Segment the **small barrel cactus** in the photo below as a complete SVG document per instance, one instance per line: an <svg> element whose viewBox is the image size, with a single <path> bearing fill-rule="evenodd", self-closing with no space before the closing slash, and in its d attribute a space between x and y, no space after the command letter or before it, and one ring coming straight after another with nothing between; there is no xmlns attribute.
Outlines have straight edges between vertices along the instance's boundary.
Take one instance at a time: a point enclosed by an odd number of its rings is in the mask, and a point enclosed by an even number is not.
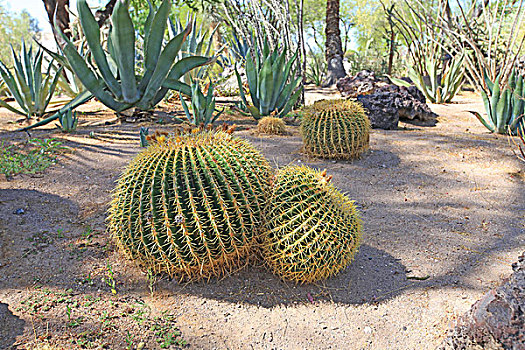
<svg viewBox="0 0 525 350"><path fill-rule="evenodd" d="M338 100L324 100L315 102L313 105L306 108L301 125L301 131L303 138L305 152L311 155L324 158L345 159L350 159L358 157L362 152L369 148L369 136L370 122L361 104L348 100L340 99Z"/></svg>
<svg viewBox="0 0 525 350"><path fill-rule="evenodd" d="M299 283L310 283L326 278L339 272L350 263L360 243L362 227L359 215L352 201L339 192L330 182L332 176L326 177L326 171L320 172L304 166L289 166L279 171L275 178L272 195L268 205L267 229L263 237L263 255L271 270L282 278Z"/></svg>
<svg viewBox="0 0 525 350"><path fill-rule="evenodd" d="M180 136L160 136L150 142L150 146L130 163L118 182L109 211L108 230L116 240L119 247L130 257L139 261L144 267L157 273L162 272L182 278L194 279L217 276L237 268L248 260L252 246L256 244L262 223L263 209L269 194L271 169L264 157L247 142L221 131L200 131Z"/></svg>
<svg viewBox="0 0 525 350"><path fill-rule="evenodd" d="M281 118L271 117L264 117L258 121L257 130L258 133L276 135L284 135L286 132L286 127L284 122Z"/></svg>

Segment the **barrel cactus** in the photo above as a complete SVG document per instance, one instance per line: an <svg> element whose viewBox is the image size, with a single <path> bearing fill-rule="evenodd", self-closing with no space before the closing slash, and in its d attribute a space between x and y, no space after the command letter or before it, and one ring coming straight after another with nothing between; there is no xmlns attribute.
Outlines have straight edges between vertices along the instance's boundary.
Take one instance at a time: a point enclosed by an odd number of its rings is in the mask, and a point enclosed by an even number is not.
<svg viewBox="0 0 525 350"><path fill-rule="evenodd" d="M326 100L318 101L305 109L301 129L305 150L310 155L324 158L347 159L356 158L369 147L369 136L370 122L361 104L348 100L340 99L338 100Z"/></svg>
<svg viewBox="0 0 525 350"><path fill-rule="evenodd" d="M286 126L284 121L280 118L268 116L259 120L257 127L257 132L261 134L282 135L286 134Z"/></svg>
<svg viewBox="0 0 525 350"><path fill-rule="evenodd" d="M130 163L118 182L108 214L108 230L116 240L117 244L129 257L138 261L147 269L157 273L164 272L177 277L191 279L216 276L231 271L247 261L252 247L257 241L262 222L263 208L268 198L271 169L264 157L247 142L221 131L202 131L173 137L162 135L150 141L150 146Z"/></svg>
<svg viewBox="0 0 525 350"><path fill-rule="evenodd" d="M279 171L274 180L272 194L268 206L267 228L263 238L262 250L264 258L271 270L282 278L299 283L312 283L338 273L350 263L360 243L362 227L359 215L352 201L339 192L330 182L332 176L326 176L326 171L320 172L307 167L290 166Z"/></svg>

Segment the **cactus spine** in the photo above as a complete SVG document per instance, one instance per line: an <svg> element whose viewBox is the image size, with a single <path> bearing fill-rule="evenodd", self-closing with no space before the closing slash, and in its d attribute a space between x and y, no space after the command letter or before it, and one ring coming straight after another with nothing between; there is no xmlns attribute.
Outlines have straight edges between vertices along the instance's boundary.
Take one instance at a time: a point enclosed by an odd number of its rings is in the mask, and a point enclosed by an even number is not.
<svg viewBox="0 0 525 350"><path fill-rule="evenodd" d="M330 182L332 176L326 177L326 171L319 172L304 166L300 167L289 166L279 171L274 180L272 195L268 205L269 212L266 232L263 239L263 254L267 263L272 271L281 277L299 283L310 283L326 278L339 272L350 263L360 243L362 228L358 213L352 202L335 188Z"/></svg>
<svg viewBox="0 0 525 350"><path fill-rule="evenodd" d="M130 257L139 261L148 269L190 279L217 276L230 271L246 261L262 224L262 211L267 199L271 169L267 161L247 142L223 132L205 131L177 137L160 137L131 162L119 180L109 212L107 227L121 249Z"/></svg>
<svg viewBox="0 0 525 350"><path fill-rule="evenodd" d="M286 126L284 121L280 118L268 116L263 118L259 120L257 127L257 132L261 134L282 135L286 134Z"/></svg>
<svg viewBox="0 0 525 350"><path fill-rule="evenodd" d="M361 104L348 100L340 99L338 100L324 100L316 102L311 106L306 108L301 127L305 151L310 155L324 158L347 159L356 158L369 147L369 135L370 123Z"/></svg>

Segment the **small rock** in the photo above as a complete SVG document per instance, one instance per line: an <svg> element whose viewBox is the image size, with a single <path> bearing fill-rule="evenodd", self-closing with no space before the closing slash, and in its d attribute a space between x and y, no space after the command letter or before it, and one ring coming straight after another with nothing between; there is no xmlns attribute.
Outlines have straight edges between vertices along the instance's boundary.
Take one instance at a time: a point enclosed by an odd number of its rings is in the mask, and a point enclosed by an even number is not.
<svg viewBox="0 0 525 350"><path fill-rule="evenodd" d="M364 332L367 334L371 334L372 332L372 328L368 326L367 325L364 329Z"/></svg>
<svg viewBox="0 0 525 350"><path fill-rule="evenodd" d="M15 215L21 215L25 214L25 210L22 208L18 208L20 209L16 209L14 212Z"/></svg>

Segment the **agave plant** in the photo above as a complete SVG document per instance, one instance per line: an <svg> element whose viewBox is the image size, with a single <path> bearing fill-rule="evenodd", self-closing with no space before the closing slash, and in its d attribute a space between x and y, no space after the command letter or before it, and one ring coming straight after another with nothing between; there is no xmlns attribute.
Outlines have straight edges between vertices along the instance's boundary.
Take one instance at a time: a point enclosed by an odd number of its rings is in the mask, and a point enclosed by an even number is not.
<svg viewBox="0 0 525 350"><path fill-rule="evenodd" d="M14 74L8 69L4 63L0 61L0 75L10 93L18 104L20 108L18 109L10 105L5 101L0 99L0 106L5 108L15 113L26 116L28 119L33 116L39 117L44 115L54 93L58 80L58 74L53 77L51 73L51 66L48 67L46 73L42 75L42 65L44 53L42 49L37 50L36 54L33 53L33 47L27 47L25 43L22 43L22 51L18 56L12 47L12 53L14 65Z"/></svg>
<svg viewBox="0 0 525 350"><path fill-rule="evenodd" d="M206 126L215 122L219 116L223 113L224 109L215 114L215 99L213 95L214 88L210 81L206 97L202 92L198 82L193 82L191 88L192 89L191 102L192 113L191 114L187 104L180 95L180 99L188 122L196 126Z"/></svg>
<svg viewBox="0 0 525 350"><path fill-rule="evenodd" d="M188 16L186 21L187 25L191 25L194 29L191 33L187 40L183 42L182 46L178 54L178 58L181 59L193 56L203 56L210 57L213 47L213 37L219 27L218 25L213 29L211 33L203 29L203 24L197 29L196 17L192 18ZM190 71L184 75L183 79L186 84L191 84L195 80L203 80L206 76L208 70L206 66ZM177 16L174 22L170 17L169 20L170 25L169 29L170 37L174 37L184 31L184 26L181 20Z"/></svg>
<svg viewBox="0 0 525 350"><path fill-rule="evenodd" d="M516 135L519 127L524 125L525 101L525 97L524 76L519 74L514 69L509 78L506 86L499 81L502 77L503 71L497 76L494 82L491 81L487 74L485 74L485 82L487 87L487 91L481 89L481 94L483 99L488 118L484 118L477 112L471 111L486 128L493 132L501 134L509 133Z"/></svg>
<svg viewBox="0 0 525 350"><path fill-rule="evenodd" d="M170 88L191 95L191 87L179 80L184 74L195 68L212 62L211 58L200 56L190 56L177 60L177 56L182 46L192 29L191 23L180 33L164 44L164 38L172 1L164 0L156 12L151 6L145 25L143 74L136 76L135 30L129 14L129 0L117 0L111 19L112 25L108 39L107 47L108 55L100 43L100 29L86 1L78 0L77 7L80 21L94 64L89 63L81 56L72 42L63 34L65 44L63 51L72 69L85 87L102 103L116 112L120 112L134 107L143 110L149 110L159 103Z"/></svg>
<svg viewBox="0 0 525 350"><path fill-rule="evenodd" d="M280 54L277 45L272 53L270 49L267 40L260 51L257 45L250 49L246 58L246 73L252 105L247 102L239 72L235 68L241 98L251 115L257 120L264 116L272 114L278 117L283 117L290 111L297 101L300 96L302 90L302 86L298 87L301 81L302 77L296 77L296 71L292 71L292 67L298 55L298 51L294 54L290 60L286 60L287 49L286 45Z"/></svg>
<svg viewBox="0 0 525 350"><path fill-rule="evenodd" d="M233 40L231 40L229 45L229 49L236 61L245 61L247 56L247 55L250 45L254 40L253 41L253 36L249 38L251 39L250 43L246 38L242 38L242 42L237 35L235 30L233 30L232 34Z"/></svg>
<svg viewBox="0 0 525 350"><path fill-rule="evenodd" d="M71 109L67 109L67 110L59 114L58 118L59 122L58 126L62 132L67 133L74 132L76 129L78 124L78 120L77 113L72 111Z"/></svg>
<svg viewBox="0 0 525 350"><path fill-rule="evenodd" d="M307 64L308 66L306 72L306 79L310 82L317 86L321 86L324 78L324 73L326 70L326 62L323 56L325 56L314 52L310 47L310 52L309 59L307 59Z"/></svg>
<svg viewBox="0 0 525 350"><path fill-rule="evenodd" d="M147 138L149 134L149 128L145 127L141 127L139 133L140 143L140 147L148 147L149 143Z"/></svg>
<svg viewBox="0 0 525 350"><path fill-rule="evenodd" d="M464 75L463 65L464 55L460 55L451 59L448 64L440 58L432 57L426 57L423 64L423 69L419 69L409 68L409 76L419 90L433 103L449 103L459 90L463 81ZM427 76L430 82L424 81Z"/></svg>

